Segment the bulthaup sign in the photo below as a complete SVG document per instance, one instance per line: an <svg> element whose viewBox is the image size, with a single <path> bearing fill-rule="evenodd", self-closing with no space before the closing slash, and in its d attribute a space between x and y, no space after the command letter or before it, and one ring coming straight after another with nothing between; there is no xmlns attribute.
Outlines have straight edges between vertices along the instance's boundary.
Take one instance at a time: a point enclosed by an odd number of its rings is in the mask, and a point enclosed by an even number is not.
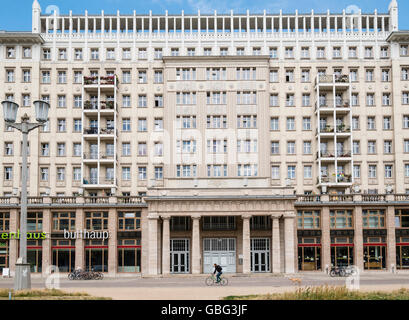
<svg viewBox="0 0 409 320"><path fill-rule="evenodd" d="M78 230L73 232L71 231L64 230L64 238L67 239L89 239L104 240L109 239L110 235L108 231L96 231Z"/></svg>

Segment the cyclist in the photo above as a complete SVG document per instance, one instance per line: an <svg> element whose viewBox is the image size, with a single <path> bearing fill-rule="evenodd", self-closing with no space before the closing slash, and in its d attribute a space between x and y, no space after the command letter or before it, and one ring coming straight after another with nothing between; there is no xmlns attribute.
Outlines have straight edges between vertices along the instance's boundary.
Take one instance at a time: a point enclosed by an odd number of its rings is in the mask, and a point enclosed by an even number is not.
<svg viewBox="0 0 409 320"><path fill-rule="evenodd" d="M219 264L218 266L215 262L214 267L215 269L213 274L216 274L217 271L217 277L216 275L217 282L215 283L220 283L221 280L220 277L221 276L223 272L222 273L222 268Z"/></svg>

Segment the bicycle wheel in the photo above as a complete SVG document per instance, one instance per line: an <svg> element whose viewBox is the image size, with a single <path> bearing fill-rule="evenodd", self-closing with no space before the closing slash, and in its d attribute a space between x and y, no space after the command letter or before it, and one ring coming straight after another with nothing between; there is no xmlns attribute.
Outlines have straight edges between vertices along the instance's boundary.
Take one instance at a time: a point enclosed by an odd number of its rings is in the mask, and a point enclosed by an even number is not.
<svg viewBox="0 0 409 320"><path fill-rule="evenodd" d="M331 270L330 272L330 276L333 277L335 277L337 274L335 270Z"/></svg>
<svg viewBox="0 0 409 320"><path fill-rule="evenodd" d="M70 280L74 280L75 278L75 277L73 273L71 273L68 275L68 279Z"/></svg>
<svg viewBox="0 0 409 320"><path fill-rule="evenodd" d="M215 282L213 277L208 277L205 282L207 286L211 286L214 285Z"/></svg>
<svg viewBox="0 0 409 320"><path fill-rule="evenodd" d="M227 286L228 284L228 279L224 278L222 278L220 284L222 286Z"/></svg>

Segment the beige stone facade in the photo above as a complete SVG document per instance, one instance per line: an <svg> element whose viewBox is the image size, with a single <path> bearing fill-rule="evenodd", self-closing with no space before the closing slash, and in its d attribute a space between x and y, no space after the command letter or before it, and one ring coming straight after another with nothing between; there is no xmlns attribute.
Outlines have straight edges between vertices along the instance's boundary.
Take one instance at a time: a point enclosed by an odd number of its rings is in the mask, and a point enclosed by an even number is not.
<svg viewBox="0 0 409 320"><path fill-rule="evenodd" d="M40 99L50 101L49 123L42 129L31 132L29 138L29 226L33 232L47 232L48 239L30 242L28 256L34 272L45 273L50 265L58 265L65 272L77 267L99 269L114 276L139 273L152 276L178 273L207 274L215 263L222 264L226 272L249 273L263 272L286 273L308 270L325 271L332 265L356 265L361 269L409 269L409 33L398 29L397 1L390 2L388 13L313 13L288 15L278 14L231 14L159 15L106 15L41 14L39 2L33 1L33 32L0 32L0 97L20 104L19 117L26 113L34 120L33 101ZM0 216L4 232L17 232L19 224L18 202L21 174L21 136L0 121L2 156L0 160L0 203ZM11 238L0 252L0 268L13 267L18 255L18 241ZM63 238L64 230L110 231L110 239L79 239L68 241Z"/></svg>

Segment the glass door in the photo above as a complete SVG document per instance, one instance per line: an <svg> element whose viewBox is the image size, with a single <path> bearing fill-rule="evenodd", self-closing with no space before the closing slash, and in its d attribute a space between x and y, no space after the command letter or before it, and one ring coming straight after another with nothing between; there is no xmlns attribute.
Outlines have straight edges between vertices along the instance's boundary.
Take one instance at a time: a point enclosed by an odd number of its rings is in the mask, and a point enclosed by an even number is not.
<svg viewBox="0 0 409 320"><path fill-rule="evenodd" d="M386 267L386 247L384 246L380 246L372 245L370 246L365 246L364 249L364 268L368 270L376 270L385 269Z"/></svg>

